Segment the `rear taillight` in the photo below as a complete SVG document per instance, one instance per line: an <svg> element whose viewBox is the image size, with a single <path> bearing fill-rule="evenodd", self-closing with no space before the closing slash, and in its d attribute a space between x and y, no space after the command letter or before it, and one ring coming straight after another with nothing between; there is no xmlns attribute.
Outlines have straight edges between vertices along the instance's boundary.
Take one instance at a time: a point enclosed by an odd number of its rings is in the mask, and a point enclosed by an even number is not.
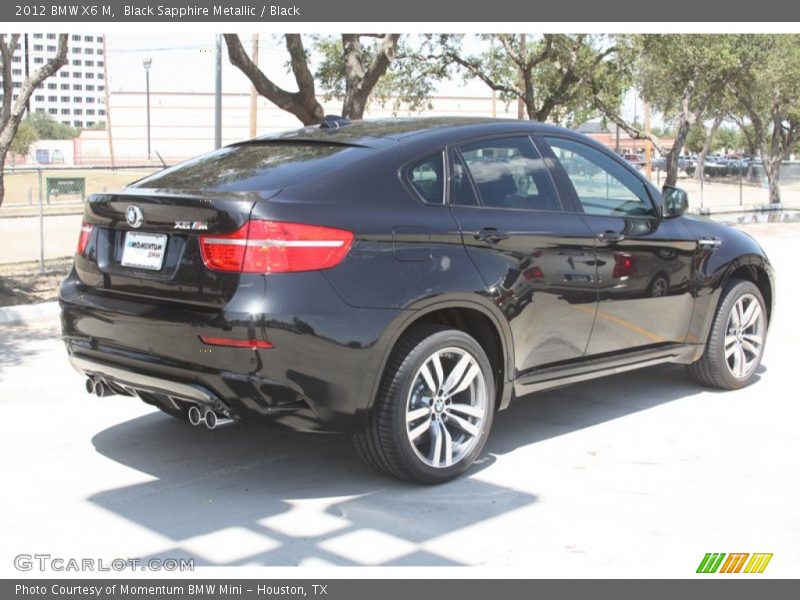
<svg viewBox="0 0 800 600"><path fill-rule="evenodd" d="M77 249L77 253L80 255L83 255L93 230L93 225L89 224L84 221L81 226Z"/></svg>
<svg viewBox="0 0 800 600"><path fill-rule="evenodd" d="M615 254L614 257L615 262L612 276L615 278L620 278L629 276L635 273L636 265L635 258L629 255L621 254Z"/></svg>
<svg viewBox="0 0 800 600"><path fill-rule="evenodd" d="M320 226L272 221L253 220L246 223L234 233L204 235L200 237L201 252L205 265L212 270L251 273L276 273L318 270L332 267L340 263L347 254L353 242L353 232Z"/></svg>

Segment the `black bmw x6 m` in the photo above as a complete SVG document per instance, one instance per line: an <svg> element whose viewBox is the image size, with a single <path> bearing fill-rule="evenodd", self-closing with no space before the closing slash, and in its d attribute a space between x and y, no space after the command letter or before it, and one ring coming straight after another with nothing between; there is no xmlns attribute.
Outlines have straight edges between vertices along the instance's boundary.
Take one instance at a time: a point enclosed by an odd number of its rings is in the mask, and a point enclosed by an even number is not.
<svg viewBox="0 0 800 600"><path fill-rule="evenodd" d="M759 244L737 230L686 214L687 195L677 188L656 189L622 159L586 137L564 129L528 122L475 119L422 119L352 122L329 117L321 126L237 143L142 179L119 192L93 195L87 203L74 266L60 289L63 334L70 360L94 394L134 396L192 424L211 428L236 423L351 434L357 450L370 465L391 476L428 483L447 481L467 469L483 448L495 413L518 397L557 386L665 362L682 363L701 385L727 389L743 387L756 377L774 301L774 271Z"/></svg>

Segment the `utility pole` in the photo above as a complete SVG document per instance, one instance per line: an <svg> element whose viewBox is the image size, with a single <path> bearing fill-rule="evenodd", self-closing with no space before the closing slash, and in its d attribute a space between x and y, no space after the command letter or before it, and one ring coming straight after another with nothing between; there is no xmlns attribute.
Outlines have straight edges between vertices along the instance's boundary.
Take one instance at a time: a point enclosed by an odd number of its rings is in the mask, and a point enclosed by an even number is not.
<svg viewBox="0 0 800 600"><path fill-rule="evenodd" d="M648 180L651 178L652 172L652 143L648 137L645 142L645 173ZM643 110L644 114L643 118L644 122L644 132L649 135L651 131L650 118L650 109L649 104L645 99L643 102Z"/></svg>
<svg viewBox="0 0 800 600"><path fill-rule="evenodd" d="M527 62L526 58L526 34L520 34L520 53L521 63L523 64ZM519 97L518 100L518 119L523 120L525 117L525 103L523 97ZM525 79L523 67L521 65L520 70L520 89L524 95L525 92Z"/></svg>
<svg viewBox="0 0 800 600"><path fill-rule="evenodd" d="M111 125L111 117L110 96L108 70L108 55L106 43L107 34L103 34L104 84L105 97L106 127L111 167L115 168L115 158Z"/></svg>
<svg viewBox="0 0 800 600"><path fill-rule="evenodd" d="M221 60L222 50L222 35L217 33L215 47L215 120L214 127L215 143L215 149L219 149L222 144L222 64Z"/></svg>
<svg viewBox="0 0 800 600"><path fill-rule="evenodd" d="M255 87L251 82L250 95L250 125L249 132L251 139L257 135L257 101L258 95ZM252 36L251 47L251 59L255 66L258 67L259 41L259 34L255 32Z"/></svg>
<svg viewBox="0 0 800 600"><path fill-rule="evenodd" d="M147 140L147 158L149 162L151 159L151 133L150 110L150 82L149 73L152 63L152 58L147 58L143 60L143 65L146 75L146 118ZM107 82L105 87L108 87Z"/></svg>

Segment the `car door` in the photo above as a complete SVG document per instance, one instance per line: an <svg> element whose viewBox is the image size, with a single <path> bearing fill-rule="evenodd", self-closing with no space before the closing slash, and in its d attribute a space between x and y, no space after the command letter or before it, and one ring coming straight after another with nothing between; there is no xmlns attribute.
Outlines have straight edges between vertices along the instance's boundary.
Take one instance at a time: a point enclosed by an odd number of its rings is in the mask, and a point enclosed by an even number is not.
<svg viewBox="0 0 800 600"><path fill-rule="evenodd" d="M593 233L578 214L564 212L554 182L529 136L521 135L481 140L449 148L449 202L469 255L485 280L489 294L508 319L512 331L517 374L552 363L580 358L584 354L595 316L596 301Z"/></svg>
<svg viewBox="0 0 800 600"><path fill-rule="evenodd" d="M677 219L661 219L657 213L645 182L611 153L574 139L552 135L544 137L547 148L541 147L544 154L551 152L560 176L569 180L568 192L595 237L596 277L599 301L597 315L586 353L594 355L663 343L679 343L685 340L693 311L694 299L691 288L693 258L698 245L691 232Z"/></svg>

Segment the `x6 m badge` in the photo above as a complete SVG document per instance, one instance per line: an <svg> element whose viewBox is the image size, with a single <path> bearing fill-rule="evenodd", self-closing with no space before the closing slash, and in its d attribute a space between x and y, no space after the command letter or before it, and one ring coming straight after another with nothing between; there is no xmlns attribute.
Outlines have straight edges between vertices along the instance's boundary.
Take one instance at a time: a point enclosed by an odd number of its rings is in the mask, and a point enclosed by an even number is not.
<svg viewBox="0 0 800 600"><path fill-rule="evenodd" d="M205 221L175 221L174 229L179 230L208 230L208 223Z"/></svg>

